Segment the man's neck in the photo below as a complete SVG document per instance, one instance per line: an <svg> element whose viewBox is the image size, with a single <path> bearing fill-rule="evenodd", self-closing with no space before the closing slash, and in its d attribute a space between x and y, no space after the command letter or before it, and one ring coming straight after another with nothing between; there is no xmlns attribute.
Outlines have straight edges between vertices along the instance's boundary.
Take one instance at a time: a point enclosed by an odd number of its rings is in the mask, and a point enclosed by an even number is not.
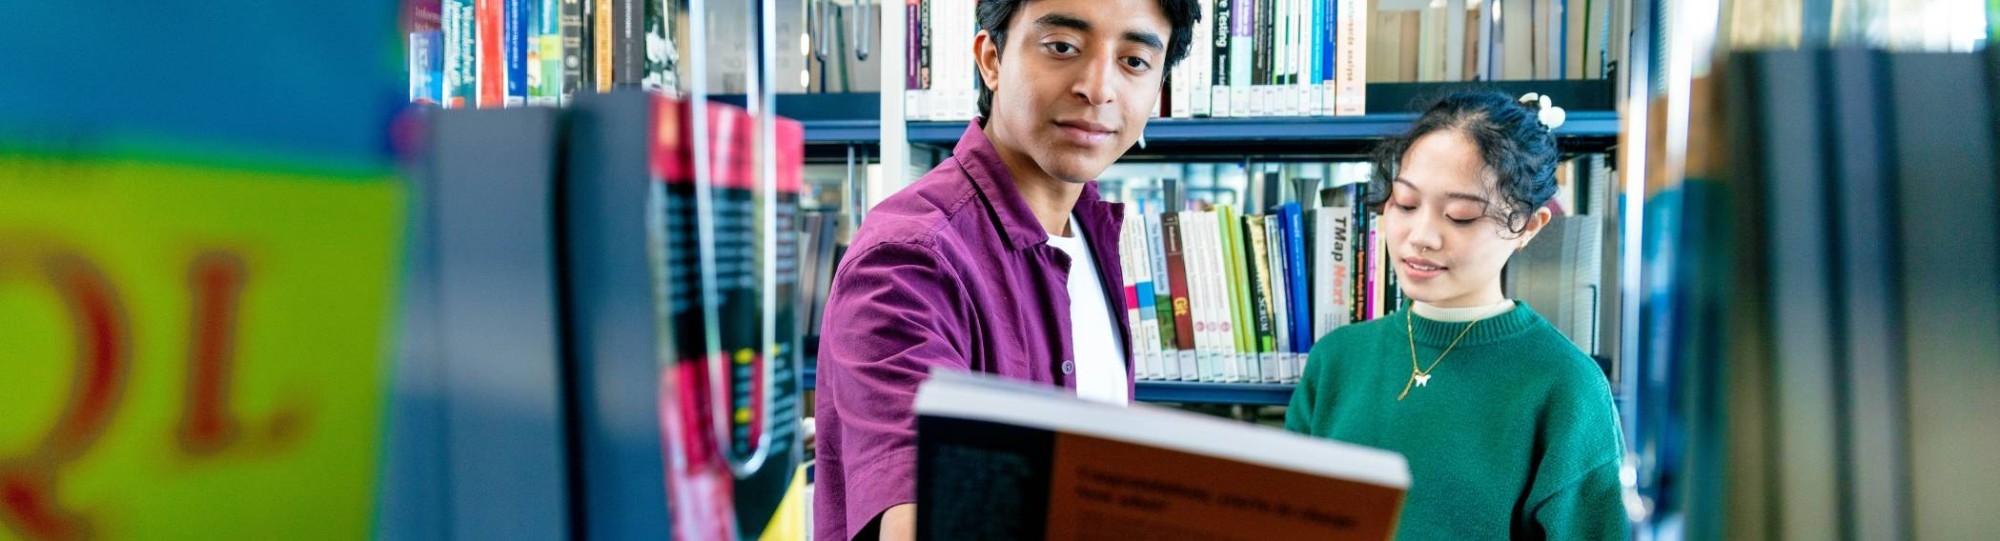
<svg viewBox="0 0 2000 541"><path fill-rule="evenodd" d="M1068 226L1069 218L1083 190L1083 184L1069 182L1049 176L1030 156L1017 150L1005 136L996 137L995 124L990 122L981 127L1001 159L1013 183L1045 232L1053 236L1069 236Z"/></svg>

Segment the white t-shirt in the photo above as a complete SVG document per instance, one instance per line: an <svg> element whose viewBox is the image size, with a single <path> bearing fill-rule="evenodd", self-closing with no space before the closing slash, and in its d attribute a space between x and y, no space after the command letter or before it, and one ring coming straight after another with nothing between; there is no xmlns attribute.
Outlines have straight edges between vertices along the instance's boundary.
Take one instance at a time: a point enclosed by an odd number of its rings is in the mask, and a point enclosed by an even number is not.
<svg viewBox="0 0 2000 541"><path fill-rule="evenodd" d="M1096 264L1084 235L1073 225L1077 222L1072 216L1069 229L1073 234L1067 237L1050 235L1049 244L1067 253L1071 260L1067 283L1070 307L1072 349L1075 359L1064 359L1064 363L1073 363L1076 393L1080 398L1106 403L1124 405L1129 403L1129 392L1123 355L1106 293L1102 288Z"/></svg>

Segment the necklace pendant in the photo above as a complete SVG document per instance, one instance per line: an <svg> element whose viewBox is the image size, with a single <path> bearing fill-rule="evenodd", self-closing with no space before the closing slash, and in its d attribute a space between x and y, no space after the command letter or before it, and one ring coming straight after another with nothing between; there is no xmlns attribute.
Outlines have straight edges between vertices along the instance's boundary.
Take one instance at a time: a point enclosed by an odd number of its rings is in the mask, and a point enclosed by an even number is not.
<svg viewBox="0 0 2000 541"><path fill-rule="evenodd" d="M1416 382L1417 386L1422 387L1427 386L1428 382L1431 377L1432 376L1428 374L1417 373L1413 375Z"/></svg>

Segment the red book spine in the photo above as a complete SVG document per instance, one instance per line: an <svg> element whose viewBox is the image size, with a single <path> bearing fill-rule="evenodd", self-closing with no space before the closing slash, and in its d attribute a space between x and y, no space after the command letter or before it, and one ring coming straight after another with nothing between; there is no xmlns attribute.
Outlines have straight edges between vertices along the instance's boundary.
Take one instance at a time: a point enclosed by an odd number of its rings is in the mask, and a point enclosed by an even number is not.
<svg viewBox="0 0 2000 541"><path fill-rule="evenodd" d="M503 32L505 20L503 0L477 0L475 16L477 63L477 107L504 107L507 74Z"/></svg>
<svg viewBox="0 0 2000 541"><path fill-rule="evenodd" d="M1189 286L1180 223L1180 217L1178 212L1169 211L1162 214L1161 219L1162 236L1168 271L1171 282L1176 348L1183 351L1191 351L1195 349L1194 324L1189 302Z"/></svg>

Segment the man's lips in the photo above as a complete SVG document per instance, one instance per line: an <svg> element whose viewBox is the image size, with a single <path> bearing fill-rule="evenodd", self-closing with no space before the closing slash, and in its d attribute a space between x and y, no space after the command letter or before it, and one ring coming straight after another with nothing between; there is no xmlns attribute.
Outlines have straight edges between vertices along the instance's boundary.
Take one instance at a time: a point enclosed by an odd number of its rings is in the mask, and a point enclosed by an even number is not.
<svg viewBox="0 0 2000 541"><path fill-rule="evenodd" d="M1117 130L1102 124L1085 120L1059 120L1054 122L1066 138L1075 143L1083 145L1094 145L1110 140Z"/></svg>

